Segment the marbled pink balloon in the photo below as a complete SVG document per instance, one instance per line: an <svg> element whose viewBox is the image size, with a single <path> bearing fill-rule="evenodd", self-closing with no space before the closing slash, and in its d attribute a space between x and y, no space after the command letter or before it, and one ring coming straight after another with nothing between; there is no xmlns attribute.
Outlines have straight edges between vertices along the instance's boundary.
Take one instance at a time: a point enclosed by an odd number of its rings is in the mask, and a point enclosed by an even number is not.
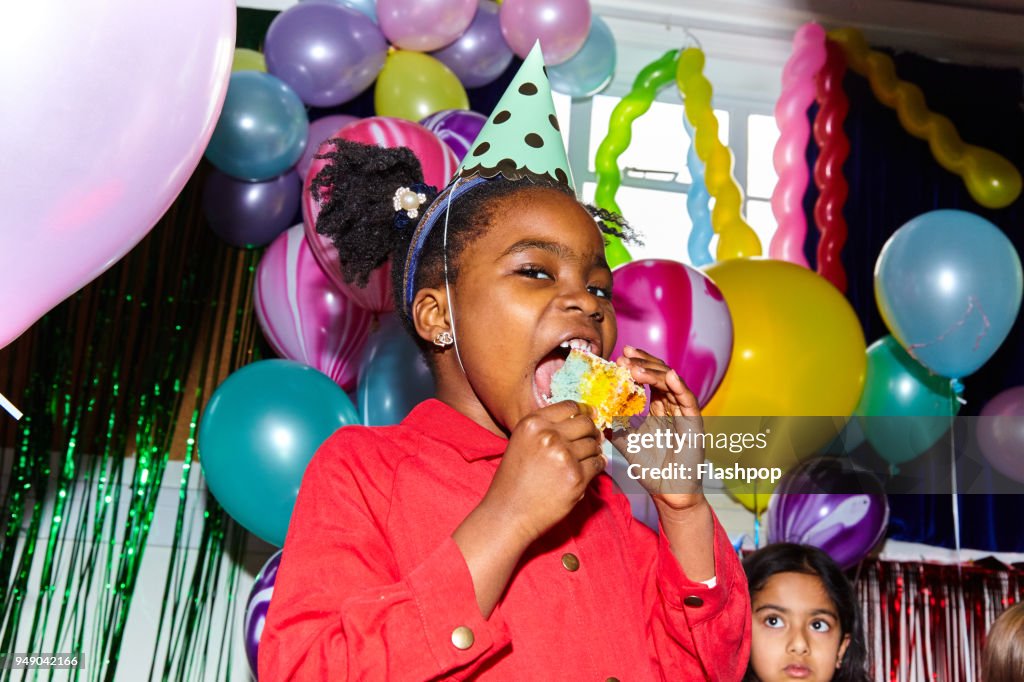
<svg viewBox="0 0 1024 682"><path fill-rule="evenodd" d="M326 374L348 392L356 386L359 360L370 330L372 314L351 302L322 271L307 242L302 225L296 225L284 232L269 246L259 262L254 288L254 306L259 323L269 343L280 356L306 364Z"/></svg>
<svg viewBox="0 0 1024 682"><path fill-rule="evenodd" d="M627 263L614 271L614 307L617 315L618 341L611 359L621 356L624 345L634 346L662 359L678 373L703 406L707 403L724 377L731 355L733 340L733 328L730 313L721 292L711 279L699 271L676 261L650 259Z"/></svg>
<svg viewBox="0 0 1024 682"><path fill-rule="evenodd" d="M375 116L362 119L346 126L337 135L351 141L391 148L404 146L410 149L420 161L426 184L442 189L448 183L458 166L459 161L450 147L433 133L418 123L396 118ZM303 216L307 238L318 262L331 280L357 304L378 313L394 310L390 280L385 267L379 268L370 274L370 284L364 289L344 282L340 269L337 251L329 239L316 233L315 223L319 210L319 204L310 192L311 181L329 161L315 158L306 177L302 197ZM324 153L331 150L332 146L327 140L317 153Z"/></svg>

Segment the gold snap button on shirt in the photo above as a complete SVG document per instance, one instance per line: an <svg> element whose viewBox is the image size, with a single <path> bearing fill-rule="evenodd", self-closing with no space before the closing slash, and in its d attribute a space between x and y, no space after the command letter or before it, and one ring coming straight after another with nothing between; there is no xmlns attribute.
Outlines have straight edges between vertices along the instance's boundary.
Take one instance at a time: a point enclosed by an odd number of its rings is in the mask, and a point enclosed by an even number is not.
<svg viewBox="0 0 1024 682"><path fill-rule="evenodd" d="M616 677L608 677L605 682L619 682L619 679Z"/></svg>
<svg viewBox="0 0 1024 682"><path fill-rule="evenodd" d="M577 556L572 553L567 553L562 556L561 561L564 568L570 572L574 572L578 570L580 566L580 562Z"/></svg>
<svg viewBox="0 0 1024 682"><path fill-rule="evenodd" d="M473 632L469 627L463 626L459 626L453 630L451 637L452 644L458 649L465 650L469 649L474 643L475 638Z"/></svg>

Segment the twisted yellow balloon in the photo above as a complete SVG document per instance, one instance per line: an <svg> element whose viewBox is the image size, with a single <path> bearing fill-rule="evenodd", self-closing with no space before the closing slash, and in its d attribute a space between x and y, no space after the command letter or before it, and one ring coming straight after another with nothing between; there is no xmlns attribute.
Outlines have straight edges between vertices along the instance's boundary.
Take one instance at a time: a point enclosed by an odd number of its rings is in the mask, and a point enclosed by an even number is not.
<svg viewBox="0 0 1024 682"><path fill-rule="evenodd" d="M850 68L868 79L873 92L882 104L896 110L900 123L911 135L927 141L933 155L941 166L962 178L972 198L981 205L990 208L1003 208L1015 201L1021 193L1022 179L1019 170L1004 157L990 150L963 142L951 121L946 117L929 110L920 87L897 78L892 60L888 55L869 49L861 31L845 28L830 31L827 36L843 48Z"/></svg>
<svg viewBox="0 0 1024 682"><path fill-rule="evenodd" d="M718 260L757 256L762 254L761 242L741 213L743 197L742 190L731 173L734 161L731 151L720 142L718 135L718 123L711 104L712 86L702 72L705 60L703 52L696 48L688 48L680 54L676 74L676 82L684 97L685 113L694 130L694 142L698 156L705 164L705 184L710 195L716 199L712 214L712 225L719 238L716 254Z"/></svg>

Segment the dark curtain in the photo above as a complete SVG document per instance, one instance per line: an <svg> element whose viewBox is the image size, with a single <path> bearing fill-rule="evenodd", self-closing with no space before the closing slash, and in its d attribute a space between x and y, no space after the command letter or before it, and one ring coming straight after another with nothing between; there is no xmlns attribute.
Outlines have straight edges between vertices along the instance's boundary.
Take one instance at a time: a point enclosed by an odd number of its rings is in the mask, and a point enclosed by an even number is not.
<svg viewBox="0 0 1024 682"><path fill-rule="evenodd" d="M844 170L851 192L844 212L850 233L842 258L849 280L848 297L857 312L869 344L889 333L876 308L873 285L874 265L881 248L893 232L916 215L935 209L960 209L980 215L1001 228L1019 252L1024 254L1024 198L996 211L975 204L960 178L942 168L933 158L925 141L912 137L901 126L894 111L877 102L866 79L850 71L843 82L851 104L845 127L852 149ZM966 143L988 148L1008 158L1019 169L1024 168L1024 116L1021 71L942 63L911 54L893 54L898 77L920 86L931 110L949 117ZM959 503L961 546L987 550L1024 551L1024 536L1018 521L1024 514L1024 499L1020 496L961 495ZM952 501L948 495L891 495L890 538L954 547ZM1024 316L1018 316L1015 326L997 353L975 374L965 378L963 415L976 415L988 400L1006 388L1024 384ZM923 457L902 467L908 474L921 473L925 467L948 466L948 457ZM804 203L809 225L813 225L813 207L818 195L812 186ZM813 265L818 234L811 228L805 251ZM813 165L817 152L811 143L807 161ZM949 436L935 447L949 453Z"/></svg>

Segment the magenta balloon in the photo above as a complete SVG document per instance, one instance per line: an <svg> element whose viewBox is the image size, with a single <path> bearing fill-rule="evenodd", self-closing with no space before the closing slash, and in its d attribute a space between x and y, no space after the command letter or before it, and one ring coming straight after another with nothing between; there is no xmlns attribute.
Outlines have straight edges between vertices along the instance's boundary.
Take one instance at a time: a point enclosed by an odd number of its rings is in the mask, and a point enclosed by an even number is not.
<svg viewBox="0 0 1024 682"><path fill-rule="evenodd" d="M326 374L347 391L355 388L358 376L358 363L369 333L372 316L369 312L353 304L324 274L308 246L302 225L296 225L280 235L268 248L259 261L254 288L254 307L260 325L268 342L280 356L306 364Z"/></svg>
<svg viewBox="0 0 1024 682"><path fill-rule="evenodd" d="M487 117L477 112L466 110L443 110L425 118L420 123L450 147L460 163L465 156L487 121Z"/></svg>
<svg viewBox="0 0 1024 682"><path fill-rule="evenodd" d="M341 114L320 118L310 123L305 151L295 167L300 178L304 181L316 154L321 144L337 134L343 127L358 120L358 117Z"/></svg>
<svg viewBox="0 0 1024 682"><path fill-rule="evenodd" d="M540 41L545 64L551 66L565 62L580 51L589 33L591 24L591 12L589 0L504 0L500 9L500 22L503 35L507 43L519 57L525 58L537 40Z"/></svg>
<svg viewBox="0 0 1024 682"><path fill-rule="evenodd" d="M499 17L499 6L491 0L479 0L479 7L468 29L455 42L431 54L451 69L465 88L475 88L485 86L498 78L510 64L514 54L502 35Z"/></svg>
<svg viewBox="0 0 1024 682"><path fill-rule="evenodd" d="M455 41L470 25L477 11L477 0L378 0L376 10L380 28L389 41L401 49L423 52L436 50Z"/></svg>
<svg viewBox="0 0 1024 682"><path fill-rule="evenodd" d="M663 260L641 260L628 263L614 270L614 293L613 302L618 322L618 341L612 357L619 357L625 344L640 348L665 361L675 369L703 406L709 400L724 377L732 352L733 330L731 316L722 294L713 281L701 272L675 261Z"/></svg>
<svg viewBox="0 0 1024 682"><path fill-rule="evenodd" d="M990 464L1004 475L1016 481L1024 483L1024 386L1018 386L1001 392L991 399L982 409L978 417L976 436L979 448Z"/></svg>
<svg viewBox="0 0 1024 682"><path fill-rule="evenodd" d="M379 27L362 12L344 5L321 2L309 2L293 6L276 16L267 31L264 48L268 71L289 85L305 104L321 107L330 107L349 101L369 87L383 68L388 47Z"/></svg>
<svg viewBox="0 0 1024 682"><path fill-rule="evenodd" d="M771 542L790 542L815 546L825 551L845 570L860 562L885 535L889 516L889 507L884 488L871 472L855 469L843 460L827 457L809 459L789 470L780 481L769 502L766 519L767 531Z"/></svg>
<svg viewBox="0 0 1024 682"><path fill-rule="evenodd" d="M339 136L351 141L378 145L391 148L401 146L409 148L420 160L426 184L444 188L459 164L452 149L420 124L401 119L386 117L369 117L347 125L339 132ZM314 159L306 178L301 202L307 237L315 256L323 269L339 289L346 291L354 302L374 312L386 312L394 309L389 275L382 267L371 274L369 285L364 290L343 281L338 261L337 251L329 239L315 232L315 222L320 208L309 190L312 180L327 163L325 159ZM325 142L320 151L327 152L331 147Z"/></svg>
<svg viewBox="0 0 1024 682"><path fill-rule="evenodd" d="M197 167L219 117L227 90L235 39L235 3L227 0L183 0L171 2L107 1L99 11L94 3L65 3L43 0L18 4L8 21L11 31L0 43L0 81L3 85L3 124L0 128L0 208L0 348L9 344L48 310L98 276L133 248L165 213Z"/></svg>

